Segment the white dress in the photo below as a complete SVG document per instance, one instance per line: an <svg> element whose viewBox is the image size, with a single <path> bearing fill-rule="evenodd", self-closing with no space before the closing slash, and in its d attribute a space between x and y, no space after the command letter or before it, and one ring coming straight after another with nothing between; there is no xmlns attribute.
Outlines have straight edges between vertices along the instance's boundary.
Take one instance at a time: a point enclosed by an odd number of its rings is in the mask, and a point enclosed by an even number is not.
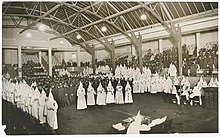
<svg viewBox="0 0 220 137"><path fill-rule="evenodd" d="M46 103L44 114L47 116L47 122L50 127L54 129L58 129L58 125L57 116L58 105L56 101L54 100L48 100Z"/></svg>
<svg viewBox="0 0 220 137"><path fill-rule="evenodd" d="M116 93L115 98L116 104L124 104L123 92L122 91L122 86L116 86Z"/></svg>
<svg viewBox="0 0 220 137"><path fill-rule="evenodd" d="M94 94L96 94L94 88L89 86L87 90L87 105L95 105L95 98Z"/></svg>
<svg viewBox="0 0 220 137"><path fill-rule="evenodd" d="M114 92L114 88L112 87L107 87L107 91L106 102L107 104L114 103L115 103Z"/></svg>
<svg viewBox="0 0 220 137"><path fill-rule="evenodd" d="M128 82L125 88L125 103L133 103L132 91L130 86Z"/></svg>
<svg viewBox="0 0 220 137"><path fill-rule="evenodd" d="M80 110L87 108L85 96L85 89L80 87L79 87L77 91L77 109Z"/></svg>

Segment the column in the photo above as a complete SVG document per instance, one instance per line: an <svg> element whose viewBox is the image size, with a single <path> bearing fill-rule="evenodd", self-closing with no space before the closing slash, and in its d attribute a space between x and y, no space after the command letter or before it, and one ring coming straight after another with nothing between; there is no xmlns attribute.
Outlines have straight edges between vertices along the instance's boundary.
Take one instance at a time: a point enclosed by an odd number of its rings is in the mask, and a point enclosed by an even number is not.
<svg viewBox="0 0 220 137"><path fill-rule="evenodd" d="M80 67L80 47L77 47L77 67Z"/></svg>
<svg viewBox="0 0 220 137"><path fill-rule="evenodd" d="M182 52L181 37L181 28L178 23L178 35L177 33L178 40L176 42L178 49L178 65L179 69L178 67L179 71L179 76L182 76L182 60L183 62L182 57Z"/></svg>
<svg viewBox="0 0 220 137"><path fill-rule="evenodd" d="M159 39L158 43L158 47L159 53L162 53L162 45L163 39Z"/></svg>
<svg viewBox="0 0 220 137"><path fill-rule="evenodd" d="M139 41L139 49L138 47L139 50L138 55L139 65L141 73L143 73L143 66L142 53L142 37L139 32L139 39L138 37Z"/></svg>
<svg viewBox="0 0 220 137"><path fill-rule="evenodd" d="M92 62L93 74L95 75L96 70L95 63L95 47L96 46L92 45L92 55L91 53L92 58Z"/></svg>
<svg viewBox="0 0 220 137"><path fill-rule="evenodd" d="M112 48L111 55L112 67L112 71L114 75L115 73L115 67L116 69L115 60L115 47L114 42L113 40L111 44Z"/></svg>
<svg viewBox="0 0 220 137"><path fill-rule="evenodd" d="M39 63L42 64L42 52L40 50L38 53Z"/></svg>
<svg viewBox="0 0 220 137"><path fill-rule="evenodd" d="M21 78L22 76L22 65L21 52L21 46L18 46L18 77Z"/></svg>
<svg viewBox="0 0 220 137"><path fill-rule="evenodd" d="M159 53L162 53L162 48L163 44L161 43L163 43L163 39L159 39L158 42L158 49ZM159 61L161 65L162 66L163 66L162 63L162 56L160 56Z"/></svg>
<svg viewBox="0 0 220 137"><path fill-rule="evenodd" d="M196 45L197 53L197 57L199 55L200 45L200 39L201 33L199 32L200 33L196 33Z"/></svg>
<svg viewBox="0 0 220 137"><path fill-rule="evenodd" d="M50 46L48 49L48 58L49 72L49 76L52 76L52 48Z"/></svg>

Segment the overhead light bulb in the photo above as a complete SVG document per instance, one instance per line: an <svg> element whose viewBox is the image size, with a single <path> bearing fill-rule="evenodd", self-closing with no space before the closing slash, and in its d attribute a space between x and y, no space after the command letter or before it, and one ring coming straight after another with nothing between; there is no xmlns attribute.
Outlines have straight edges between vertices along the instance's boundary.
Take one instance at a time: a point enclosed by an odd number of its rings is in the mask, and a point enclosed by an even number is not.
<svg viewBox="0 0 220 137"><path fill-rule="evenodd" d="M140 16L141 20L146 20L147 18L146 14L143 14Z"/></svg>
<svg viewBox="0 0 220 137"><path fill-rule="evenodd" d="M80 36L82 35L77 34L76 38L79 39L83 38Z"/></svg>
<svg viewBox="0 0 220 137"><path fill-rule="evenodd" d="M29 38L33 37L32 36L32 34L28 32L27 34L26 32L26 37Z"/></svg>
<svg viewBox="0 0 220 137"><path fill-rule="evenodd" d="M45 31L46 30L46 26L43 24L39 24L38 26L38 30L41 31Z"/></svg>
<svg viewBox="0 0 220 137"><path fill-rule="evenodd" d="M63 44L65 42L61 41L60 40L60 44Z"/></svg>
<svg viewBox="0 0 220 137"><path fill-rule="evenodd" d="M107 29L104 25L101 29L102 32L106 32L107 30Z"/></svg>

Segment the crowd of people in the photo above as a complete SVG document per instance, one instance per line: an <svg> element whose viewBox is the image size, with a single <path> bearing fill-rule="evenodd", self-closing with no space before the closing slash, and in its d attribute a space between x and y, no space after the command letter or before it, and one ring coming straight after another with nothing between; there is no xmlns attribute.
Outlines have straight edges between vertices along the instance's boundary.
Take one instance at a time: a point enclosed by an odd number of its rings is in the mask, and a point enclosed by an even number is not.
<svg viewBox="0 0 220 137"><path fill-rule="evenodd" d="M149 68L144 67L143 72L141 74L139 68L133 69L121 65L116 68L115 75L108 74L102 75L103 74L96 75L82 76L78 75L70 76L65 75L58 77L26 77L23 79L9 79L3 78L3 99L11 103L37 119L42 123L45 123L45 119L50 126L54 129L57 129L57 124L55 118L51 116L57 113L58 106L61 108L72 105L76 105L77 109L81 110L94 105L103 106L114 103L115 104L119 104L134 103L133 95L137 93L147 93L154 94L159 93L163 95L164 101L171 100L178 104L180 103L180 99L184 97L186 101L184 103L189 103L192 105L193 97L198 96L201 98L202 87L218 87L218 82L217 78L212 78L208 84L201 77L198 83L195 87L191 87L188 77L179 78L168 73L167 75L161 76L157 73L153 74Z"/></svg>
<svg viewBox="0 0 220 137"><path fill-rule="evenodd" d="M36 82L32 83L31 86L27 84L25 80L10 80L3 78L2 83L3 87L2 96L3 100L7 101L11 103L17 108L23 110L23 112L27 113L31 116L38 120L41 124L47 123L53 130L58 129L57 115L58 105L54 99L52 94L50 90L48 97L47 97L43 88L40 92L36 84Z"/></svg>
<svg viewBox="0 0 220 137"><path fill-rule="evenodd" d="M44 68L39 62L37 63L30 60L28 61L26 62L28 63L23 64L22 67L22 74L25 76L41 75L47 75L46 70Z"/></svg>

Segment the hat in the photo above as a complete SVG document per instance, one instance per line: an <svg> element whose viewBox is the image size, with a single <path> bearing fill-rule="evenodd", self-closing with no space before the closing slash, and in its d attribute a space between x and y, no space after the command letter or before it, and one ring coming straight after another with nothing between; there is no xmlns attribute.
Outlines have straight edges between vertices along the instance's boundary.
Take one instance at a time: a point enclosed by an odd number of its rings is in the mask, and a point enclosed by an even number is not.
<svg viewBox="0 0 220 137"><path fill-rule="evenodd" d="M54 100L53 93L52 95L51 88L49 94L48 99L50 100Z"/></svg>

